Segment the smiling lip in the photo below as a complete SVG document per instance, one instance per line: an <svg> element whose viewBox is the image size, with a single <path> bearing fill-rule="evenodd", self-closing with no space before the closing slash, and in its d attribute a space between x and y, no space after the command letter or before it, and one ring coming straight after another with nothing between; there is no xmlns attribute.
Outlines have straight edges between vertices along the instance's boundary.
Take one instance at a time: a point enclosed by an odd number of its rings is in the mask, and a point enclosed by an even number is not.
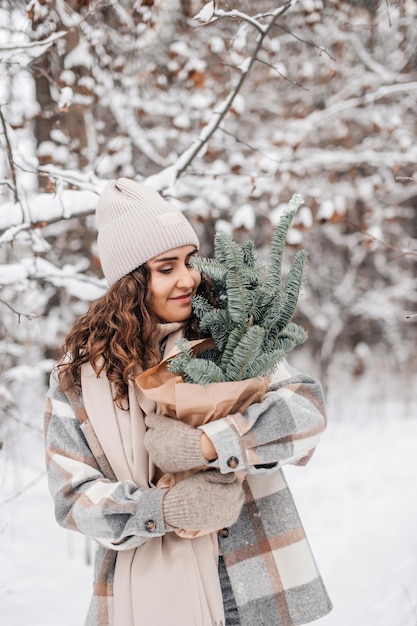
<svg viewBox="0 0 417 626"><path fill-rule="evenodd" d="M191 300L193 294L191 293L187 294L180 296L170 299L173 300L183 302L187 302Z"/></svg>

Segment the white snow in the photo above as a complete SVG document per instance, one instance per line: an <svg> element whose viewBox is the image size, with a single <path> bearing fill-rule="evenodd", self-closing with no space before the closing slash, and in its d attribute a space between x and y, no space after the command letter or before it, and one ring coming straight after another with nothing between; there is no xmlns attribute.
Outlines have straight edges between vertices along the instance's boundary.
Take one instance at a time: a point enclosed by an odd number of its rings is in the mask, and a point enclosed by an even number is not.
<svg viewBox="0 0 417 626"><path fill-rule="evenodd" d="M329 402L329 426L308 467L287 467L286 474L318 564L334 605L332 613L314 623L325 626L416 626L417 594L415 584L417 573L417 501L415 497L414 478L417 474L417 421L410 402L408 407L388 400L377 404L374 393L364 396L363 391L344 393L343 385L334 390ZM55 523L51 498L47 492L46 480L44 476L18 498L1 506L0 533L0 601L3 626L81 626L89 601L93 567L85 563L85 554L88 544L82 536L65 531ZM40 434L35 448L25 445L15 461L9 460L2 472L2 501L18 488L14 482L18 476L20 489L38 477L43 470L43 453ZM360 389L376 389L378 381L370 379Z"/></svg>
<svg viewBox="0 0 417 626"><path fill-rule="evenodd" d="M2 626L52 626L81 625L87 610L91 588L92 568L86 565L83 556L85 545L84 537L66 531L55 524L52 500L47 492L46 477L41 480L16 501L2 507L0 546L1 563L0 574L0 604L2 608Z"/></svg>
<svg viewBox="0 0 417 626"><path fill-rule="evenodd" d="M326 626L415 626L416 620L417 596L415 586L417 571L417 536L416 532L417 508L411 477L415 476L417 461L415 450L417 423L416 419L395 416L379 418L374 415L363 415L359 421L354 414L361 408L352 406L351 422L332 422L308 468L289 468L287 474L319 566L334 604L333 612L319 622Z"/></svg>
<svg viewBox="0 0 417 626"><path fill-rule="evenodd" d="M3 285L22 283L29 278L41 278L59 287L65 287L69 294L83 301L89 302L103 295L106 288L106 284L104 279L98 279L94 277L88 277L82 273L85 268L81 262L80 267L74 266L67 264L61 269L57 268L52 264L46 260L41 258L34 259L31 257L22 259L20 263L0 265L0 280Z"/></svg>
<svg viewBox="0 0 417 626"><path fill-rule="evenodd" d="M226 47L224 41L221 37L217 36L213 36L209 41L209 45L212 52L216 54L220 54L224 51Z"/></svg>
<svg viewBox="0 0 417 626"><path fill-rule="evenodd" d="M212 19L214 12L214 3L215 2L211 1L204 5L204 7L195 15L194 19L198 20L202 22L208 22Z"/></svg>
<svg viewBox="0 0 417 626"><path fill-rule="evenodd" d="M233 216L232 221L234 227L238 228L242 227L249 230L254 228L256 216L252 205L244 204L236 210Z"/></svg>
<svg viewBox="0 0 417 626"><path fill-rule="evenodd" d="M71 105L73 101L74 97L74 93L71 87L67 86L62 89L59 99L58 106L61 109L65 108Z"/></svg>
<svg viewBox="0 0 417 626"><path fill-rule="evenodd" d="M58 197L53 194L45 193L38 194L30 201L30 217L32 223L45 221L49 219L51 222L55 218L59 220L64 215L67 217L94 213L97 202L99 190L97 187L97 192L89 189L84 191L65 189ZM3 205L3 211L0 220L0 231L22 222L21 216L22 207L16 203L6 201ZM104 186L105 182L100 186Z"/></svg>

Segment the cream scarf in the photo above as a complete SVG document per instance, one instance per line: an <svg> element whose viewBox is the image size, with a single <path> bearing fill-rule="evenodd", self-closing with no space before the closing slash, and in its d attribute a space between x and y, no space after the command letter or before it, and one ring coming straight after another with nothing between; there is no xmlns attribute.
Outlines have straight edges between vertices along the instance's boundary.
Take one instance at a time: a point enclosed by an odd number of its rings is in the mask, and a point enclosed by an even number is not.
<svg viewBox="0 0 417 626"><path fill-rule="evenodd" d="M218 574L218 543L216 533L191 539L182 538L173 532L167 532L164 536L152 538L136 549L117 552L114 580L114 610L112 626L224 626L224 614L222 597ZM130 480L141 488L153 488L154 469L143 443L145 430L144 416L157 408L153 402L145 399L133 381L129 389L129 411L124 411L117 407L113 400L114 389L104 373L98 378L88 363L82 366L82 390L85 407L91 424L107 458L118 480ZM161 324L161 340L166 336L165 356L169 353L181 335L181 324Z"/></svg>

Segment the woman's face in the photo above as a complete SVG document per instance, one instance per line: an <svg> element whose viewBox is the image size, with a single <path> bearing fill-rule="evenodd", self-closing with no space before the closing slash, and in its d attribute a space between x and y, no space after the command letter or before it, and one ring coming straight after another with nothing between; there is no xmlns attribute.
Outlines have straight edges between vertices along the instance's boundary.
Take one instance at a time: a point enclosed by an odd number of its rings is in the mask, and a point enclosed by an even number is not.
<svg viewBox="0 0 417 626"><path fill-rule="evenodd" d="M196 248L190 245L172 249L153 258L146 264L150 273L149 283L152 311L162 322L175 322L187 320L192 311L192 300L201 281L200 273L190 266L190 260L197 252Z"/></svg>

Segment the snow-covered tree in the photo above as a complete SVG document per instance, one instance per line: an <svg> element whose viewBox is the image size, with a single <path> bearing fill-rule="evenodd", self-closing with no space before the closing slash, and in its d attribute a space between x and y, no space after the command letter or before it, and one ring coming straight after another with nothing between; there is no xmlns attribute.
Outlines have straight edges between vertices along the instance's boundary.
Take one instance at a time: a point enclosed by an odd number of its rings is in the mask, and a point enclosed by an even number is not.
<svg viewBox="0 0 417 626"><path fill-rule="evenodd" d="M261 255L266 254L273 228L294 193L302 194L306 202L295 218L289 236L290 246L309 250L309 279L299 306L299 321L310 331L307 347L325 377L336 355L344 349L355 355L349 367L364 368L367 345L376 355L388 353L398 366L410 364L415 325L416 295L416 182L415 99L417 88L415 1L396 3L329 0L211 2L187 1L122 2L37 0L12 2L0 0L0 119L1 129L0 294L2 373L20 365L23 360L53 358L74 317L105 289L96 253L93 213L98 194L109 177L132 176L159 190L188 214L201 238L203 256L211 256L215 231L229 232L238 242L252 238Z"/></svg>

